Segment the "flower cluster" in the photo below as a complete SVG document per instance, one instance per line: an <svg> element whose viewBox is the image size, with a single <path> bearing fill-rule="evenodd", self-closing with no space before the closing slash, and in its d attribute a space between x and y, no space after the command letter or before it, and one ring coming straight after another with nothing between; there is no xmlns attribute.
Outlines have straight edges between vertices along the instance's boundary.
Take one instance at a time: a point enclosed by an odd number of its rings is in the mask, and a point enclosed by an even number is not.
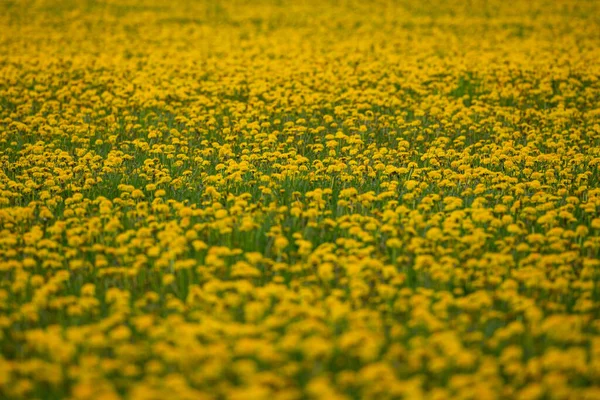
<svg viewBox="0 0 600 400"><path fill-rule="evenodd" d="M600 3L591 1L387 1L223 1L96 0L84 2L41 0L22 5L9 1L0 3L0 284L0 398L141 399L449 399L600 399L600 84Z"/></svg>

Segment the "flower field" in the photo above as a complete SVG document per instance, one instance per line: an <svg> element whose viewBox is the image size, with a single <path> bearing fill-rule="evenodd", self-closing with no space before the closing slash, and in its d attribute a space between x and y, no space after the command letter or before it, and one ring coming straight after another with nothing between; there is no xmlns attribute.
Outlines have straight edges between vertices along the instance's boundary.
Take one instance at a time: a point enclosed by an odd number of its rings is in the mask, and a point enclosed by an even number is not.
<svg viewBox="0 0 600 400"><path fill-rule="evenodd" d="M5 0L0 3L0 399L440 399L600 399L600 2L580 0L483 1L233 0L176 1L140 0Z"/></svg>

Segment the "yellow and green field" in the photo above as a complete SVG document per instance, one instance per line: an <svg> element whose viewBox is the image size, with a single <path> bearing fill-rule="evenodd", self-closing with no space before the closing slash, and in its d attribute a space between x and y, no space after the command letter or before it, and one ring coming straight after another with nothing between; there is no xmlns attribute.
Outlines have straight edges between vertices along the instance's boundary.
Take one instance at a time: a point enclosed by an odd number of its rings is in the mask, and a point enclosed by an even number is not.
<svg viewBox="0 0 600 400"><path fill-rule="evenodd" d="M580 0L361 1L355 0L171 0L1 0L0 5L0 398L13 399L474 399L600 399L600 2Z"/></svg>

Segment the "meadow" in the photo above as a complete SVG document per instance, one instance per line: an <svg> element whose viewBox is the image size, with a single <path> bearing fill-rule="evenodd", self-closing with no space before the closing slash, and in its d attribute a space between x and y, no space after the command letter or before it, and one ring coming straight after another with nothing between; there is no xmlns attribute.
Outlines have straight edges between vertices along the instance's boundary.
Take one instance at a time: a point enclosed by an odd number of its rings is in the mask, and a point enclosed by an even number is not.
<svg viewBox="0 0 600 400"><path fill-rule="evenodd" d="M164 1L154 0L4 0L0 2L0 399L259 399L600 399L600 2L581 0L471 1L244 0Z"/></svg>

